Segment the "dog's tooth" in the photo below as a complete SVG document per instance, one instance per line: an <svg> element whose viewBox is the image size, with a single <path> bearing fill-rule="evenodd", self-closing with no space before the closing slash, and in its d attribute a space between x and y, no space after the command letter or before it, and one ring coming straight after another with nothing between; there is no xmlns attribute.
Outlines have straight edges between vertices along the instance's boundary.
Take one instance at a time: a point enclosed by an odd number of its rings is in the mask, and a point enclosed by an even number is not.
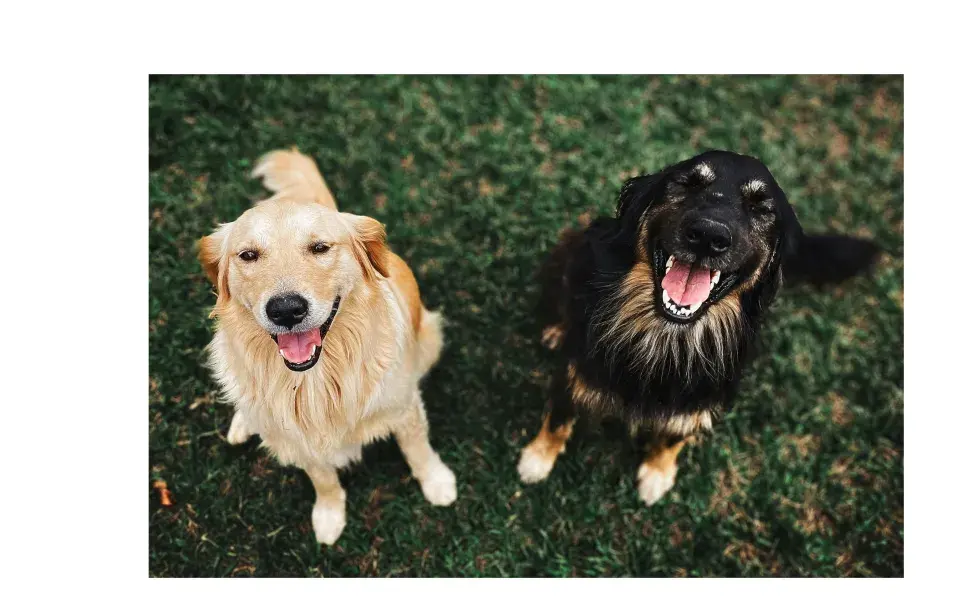
<svg viewBox="0 0 976 600"><path fill-rule="evenodd" d="M671 299L667 291L668 290L662 290L662 297L665 303L667 303L671 302Z"/></svg>
<svg viewBox="0 0 976 600"><path fill-rule="evenodd" d="M692 305L691 304L690 311L692 313L696 312L702 305L702 302L700 302Z"/></svg>
<svg viewBox="0 0 976 600"><path fill-rule="evenodd" d="M713 286L717 283L719 279L721 274L721 270L715 270L713 274L711 280L711 282Z"/></svg>
<svg viewBox="0 0 976 600"><path fill-rule="evenodd" d="M673 264L674 260L674 256L672 254L668 259L666 265L666 270L670 270Z"/></svg>

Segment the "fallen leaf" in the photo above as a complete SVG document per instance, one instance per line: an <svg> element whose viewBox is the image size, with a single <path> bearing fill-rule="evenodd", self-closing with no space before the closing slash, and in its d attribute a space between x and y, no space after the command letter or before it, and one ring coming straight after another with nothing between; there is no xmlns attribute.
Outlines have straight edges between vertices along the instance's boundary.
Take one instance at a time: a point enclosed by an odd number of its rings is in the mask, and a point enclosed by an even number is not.
<svg viewBox="0 0 976 600"><path fill-rule="evenodd" d="M172 494L168 489L165 480L156 480L153 484L154 489L158 490L160 494L160 502L162 506L173 506Z"/></svg>
<svg viewBox="0 0 976 600"><path fill-rule="evenodd" d="M190 410L194 410L203 404L207 404L211 403L211 399L208 393L202 396L196 397L193 402L189 407Z"/></svg>

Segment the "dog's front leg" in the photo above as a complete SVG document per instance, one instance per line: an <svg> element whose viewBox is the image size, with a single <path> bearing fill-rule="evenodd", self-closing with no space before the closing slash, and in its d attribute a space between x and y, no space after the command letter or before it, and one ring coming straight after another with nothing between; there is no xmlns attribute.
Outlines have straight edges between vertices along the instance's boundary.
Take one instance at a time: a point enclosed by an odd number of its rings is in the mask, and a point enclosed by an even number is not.
<svg viewBox="0 0 976 600"><path fill-rule="evenodd" d="M256 433L250 426L246 418L241 411L235 410L226 438L231 445L237 445L246 442L250 437Z"/></svg>
<svg viewBox="0 0 976 600"><path fill-rule="evenodd" d="M567 441L572 433L574 424L577 418L577 412L569 391L567 377L559 371L553 378L550 387L547 410L544 416L542 427L535 439L523 448L517 468L522 482L527 484L540 482L548 477L559 455L565 451Z"/></svg>
<svg viewBox="0 0 976 600"><path fill-rule="evenodd" d="M424 495L432 505L443 506L452 504L457 496L455 475L444 463L430 445L428 423L419 391L414 394L415 401L404 417L394 428L394 434L414 477L419 480Z"/></svg>
<svg viewBox="0 0 976 600"><path fill-rule="evenodd" d="M659 435L650 440L645 437L641 444L644 448L644 459L637 472L637 485L639 497L649 506L661 499L675 484L677 469L677 457L689 439L681 436Z"/></svg>
<svg viewBox="0 0 976 600"><path fill-rule="evenodd" d="M310 467L306 466L305 470L311 480L316 492L316 500L312 514L312 520L317 542L332 545L340 536L346 524L345 513L345 506L346 494L340 483L336 469L330 466L317 466Z"/></svg>

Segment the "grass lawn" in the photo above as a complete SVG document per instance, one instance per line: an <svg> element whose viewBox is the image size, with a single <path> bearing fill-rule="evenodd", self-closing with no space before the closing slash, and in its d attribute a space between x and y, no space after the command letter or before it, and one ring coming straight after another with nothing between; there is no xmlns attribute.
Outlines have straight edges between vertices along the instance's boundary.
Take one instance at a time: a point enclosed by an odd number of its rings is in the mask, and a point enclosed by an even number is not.
<svg viewBox="0 0 976 600"><path fill-rule="evenodd" d="M149 479L151 576L902 576L903 570L903 83L901 78L830 77L444 77L157 78L149 81L150 138ZM515 467L519 450L538 429L551 359L540 346L532 311L537 295L532 273L561 229L612 211L623 179L657 169L710 147L760 156L785 189L806 229L873 236L887 252L874 277L831 289L793 288L781 293L764 334L766 353L753 365L735 409L713 431L683 452L675 490L650 509L641 504L633 487L638 457L616 438L619 424L592 422L579 429L548 481L530 488L519 483ZM392 440L371 446L362 463L341 477L348 493L348 524L336 547L316 545L309 520L315 492L302 471L279 466L252 442L232 448L223 439L232 411L220 402L203 362L214 296L195 258L194 242L220 222L233 220L265 192L247 176L254 159L268 150L295 145L315 158L344 211L373 216L386 224L391 245L415 269L426 305L442 310L450 321L444 355L423 386L435 448L458 475L458 501L449 509L429 507Z"/></svg>

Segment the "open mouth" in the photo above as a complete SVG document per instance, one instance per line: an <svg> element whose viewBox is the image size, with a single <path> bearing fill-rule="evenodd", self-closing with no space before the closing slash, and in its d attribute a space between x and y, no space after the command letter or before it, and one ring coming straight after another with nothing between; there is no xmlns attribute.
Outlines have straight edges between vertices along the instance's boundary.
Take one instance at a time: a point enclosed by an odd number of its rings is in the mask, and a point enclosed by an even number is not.
<svg viewBox="0 0 976 600"><path fill-rule="evenodd" d="M271 335L278 346L279 352L288 368L293 371L300 372L312 368L318 361L321 353L323 341L330 328L338 310L341 297L336 297L330 315L320 327L301 332L293 332Z"/></svg>
<svg viewBox="0 0 976 600"><path fill-rule="evenodd" d="M691 321L705 312L710 305L726 294L735 282L735 273L727 273L698 264L681 261L673 255L668 255L659 248L655 253L656 270L660 292L660 301L663 314L672 321L685 323Z"/></svg>

